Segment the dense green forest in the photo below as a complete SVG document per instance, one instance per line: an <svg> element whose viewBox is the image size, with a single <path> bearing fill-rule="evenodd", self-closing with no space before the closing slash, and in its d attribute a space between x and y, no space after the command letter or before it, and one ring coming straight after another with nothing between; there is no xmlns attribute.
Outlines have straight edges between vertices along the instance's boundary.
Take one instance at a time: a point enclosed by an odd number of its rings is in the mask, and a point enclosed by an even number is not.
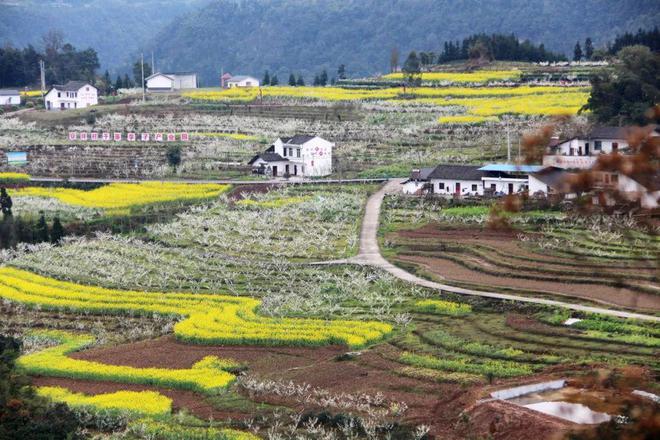
<svg viewBox="0 0 660 440"><path fill-rule="evenodd" d="M111 76L131 74L133 63L144 50L148 62L153 49L158 70L197 70L203 84L215 85L221 68L232 73L261 75L266 69L284 81L293 73L309 84L323 70L334 73L342 63L349 78L389 71L391 50L396 47L403 58L413 49L422 55L446 53L445 43L460 41L459 56L463 56L463 40L474 34L504 34L492 45L495 59L507 59L506 53L513 49L512 59L538 59L564 56L573 60L576 41L583 42L589 36L596 48L618 47L623 41L613 42L617 34L635 40L638 28L651 29L660 24L660 11L657 0L571 0L557 1L535 0L158 0L26 0L20 2L0 0L0 46L9 43L18 49L32 44L37 51L43 50L40 36L52 29L62 31L65 40L77 47L93 47L97 52L102 71L109 69ZM507 37L513 33L521 42L516 48Z"/></svg>
<svg viewBox="0 0 660 440"><path fill-rule="evenodd" d="M230 72L258 75L267 70L281 78L288 78L291 73L302 73L307 82L324 69L334 73L340 64L345 64L348 77L388 71L391 49L397 47L402 58L411 50L442 53L444 41L461 39L475 33L511 33L537 44L544 43L546 50L561 53L572 59L575 42L591 37L596 47L604 46L618 34L636 31L639 27L651 29L660 22L657 0L570 0L551 2L539 0L383 0L258 0L250 1L216 0L200 10L188 14L163 30L152 42L162 66L174 70L196 70L205 84L216 84L221 67Z"/></svg>

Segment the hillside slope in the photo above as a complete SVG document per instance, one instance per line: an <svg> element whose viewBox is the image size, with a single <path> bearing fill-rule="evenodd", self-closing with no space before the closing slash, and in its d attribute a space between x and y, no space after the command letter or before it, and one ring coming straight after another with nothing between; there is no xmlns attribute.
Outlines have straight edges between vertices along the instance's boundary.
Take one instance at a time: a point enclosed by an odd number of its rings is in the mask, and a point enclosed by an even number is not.
<svg viewBox="0 0 660 440"><path fill-rule="evenodd" d="M41 36L51 29L62 31L66 41L81 49L91 47L97 50L103 68L110 67L111 71L129 62L129 59L137 53L144 42L151 40L153 36L176 17L206 4L209 0L0 0L0 45L8 43L18 47L30 44L37 46L41 43Z"/></svg>
<svg viewBox="0 0 660 440"><path fill-rule="evenodd" d="M461 38L475 32L515 33L520 37L546 43L546 48L572 55L575 42L590 36L597 45L614 39L615 34L641 27L651 27L660 23L660 11L657 0L327 0L215 0L203 8L177 19L152 41L162 65L173 70L197 70L206 84L214 84L221 67L233 73L247 73L261 77L264 69L278 72L280 82L287 80L290 70L303 73L307 78L325 68L334 74L338 64L346 64L349 75L361 75L384 71L388 68L390 49L395 46L404 54L411 49L440 51L444 40Z"/></svg>

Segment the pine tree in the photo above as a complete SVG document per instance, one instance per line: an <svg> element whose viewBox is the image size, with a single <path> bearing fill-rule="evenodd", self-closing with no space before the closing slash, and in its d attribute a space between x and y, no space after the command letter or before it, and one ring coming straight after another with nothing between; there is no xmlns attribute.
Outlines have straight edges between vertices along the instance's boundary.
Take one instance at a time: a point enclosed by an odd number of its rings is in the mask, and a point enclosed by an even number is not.
<svg viewBox="0 0 660 440"><path fill-rule="evenodd" d="M587 60L591 60L593 56L594 50L593 44L591 38L586 38L585 43L585 56Z"/></svg>
<svg viewBox="0 0 660 440"><path fill-rule="evenodd" d="M114 84L114 89L117 90L124 88L124 85L120 76L118 75L116 80Z"/></svg>
<svg viewBox="0 0 660 440"><path fill-rule="evenodd" d="M320 79L318 75L315 75L313 82L313 86L319 86L320 84Z"/></svg>
<svg viewBox="0 0 660 440"><path fill-rule="evenodd" d="M59 218L59 217L56 216L53 221L53 223L51 233L51 243L58 244L61 240L63 236L64 238L65 233L64 229Z"/></svg>
<svg viewBox="0 0 660 440"><path fill-rule="evenodd" d="M133 82L131 80L128 75L129 74L125 74L123 81L124 87L127 88L133 88L134 86Z"/></svg>
<svg viewBox="0 0 660 440"><path fill-rule="evenodd" d="M103 77L103 80L105 84L105 91L104 89L105 94L109 94L112 88L112 81L108 70L106 70Z"/></svg>
<svg viewBox="0 0 660 440"><path fill-rule="evenodd" d="M37 242L46 242L50 241L50 236L48 226L45 219L43 212L41 212L39 219L36 226L35 237Z"/></svg>
<svg viewBox="0 0 660 440"><path fill-rule="evenodd" d="M276 86L280 83L279 82L277 75L273 75L271 78L270 83L271 86Z"/></svg>
<svg viewBox="0 0 660 440"><path fill-rule="evenodd" d="M574 49L574 55L573 60L575 61L579 61L582 59L583 55L581 47L579 41L578 41Z"/></svg>
<svg viewBox="0 0 660 440"><path fill-rule="evenodd" d="M271 85L271 80L270 75L268 70L266 70L262 81L262 85L267 86L267 85Z"/></svg>
<svg viewBox="0 0 660 440"><path fill-rule="evenodd" d="M288 82L289 86L296 86L296 79L293 73L291 73L289 77L289 78Z"/></svg>
<svg viewBox="0 0 660 440"><path fill-rule="evenodd" d="M319 78L319 85L324 86L326 86L328 82L328 75L326 70L324 69L321 74Z"/></svg>
<svg viewBox="0 0 660 440"><path fill-rule="evenodd" d="M305 83L303 77L299 73L296 83L297 86L305 86Z"/></svg>
<svg viewBox="0 0 660 440"><path fill-rule="evenodd" d="M342 64L338 67L337 76L337 78L340 80L346 79L346 71L345 66L346 65Z"/></svg>

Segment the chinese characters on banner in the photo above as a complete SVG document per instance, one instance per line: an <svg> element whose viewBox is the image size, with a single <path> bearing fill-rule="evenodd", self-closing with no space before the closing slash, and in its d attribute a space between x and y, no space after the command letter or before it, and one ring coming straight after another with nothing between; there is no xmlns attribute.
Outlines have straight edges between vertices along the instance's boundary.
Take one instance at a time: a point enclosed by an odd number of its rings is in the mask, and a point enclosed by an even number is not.
<svg viewBox="0 0 660 440"><path fill-rule="evenodd" d="M168 141L166 142L182 141L186 142L190 140L190 137L188 132L178 134L174 133L138 133L130 132L125 134L125 140L129 142L134 142L138 141L145 142L154 141L159 142ZM100 141L122 141L124 138L124 134L119 132L109 133L111 132L104 132L100 133L96 132L77 132L73 131L68 133L68 140L73 141L77 140L84 141Z"/></svg>

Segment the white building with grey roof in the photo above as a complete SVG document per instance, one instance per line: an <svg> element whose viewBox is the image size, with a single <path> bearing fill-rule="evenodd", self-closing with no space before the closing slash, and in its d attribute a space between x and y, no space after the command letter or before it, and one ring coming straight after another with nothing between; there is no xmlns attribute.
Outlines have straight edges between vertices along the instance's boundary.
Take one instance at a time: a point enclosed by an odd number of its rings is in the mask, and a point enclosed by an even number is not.
<svg viewBox="0 0 660 440"><path fill-rule="evenodd" d="M264 174L274 177L282 176L287 177L322 177L332 174L332 155L335 144L317 136L311 135L297 135L290 137L280 137L263 153L256 155L247 163L253 167L253 173Z"/></svg>
<svg viewBox="0 0 660 440"><path fill-rule="evenodd" d="M47 110L63 110L80 108L84 108L98 104L98 90L88 82L84 81L70 81L63 85L53 85L45 97L45 105Z"/></svg>
<svg viewBox="0 0 660 440"><path fill-rule="evenodd" d="M184 89L193 89L198 88L197 74L190 72L166 73L156 72L145 79L148 92L167 92Z"/></svg>
<svg viewBox="0 0 660 440"><path fill-rule="evenodd" d="M19 90L13 89L0 89L0 106L9 105L21 105L21 98Z"/></svg>

